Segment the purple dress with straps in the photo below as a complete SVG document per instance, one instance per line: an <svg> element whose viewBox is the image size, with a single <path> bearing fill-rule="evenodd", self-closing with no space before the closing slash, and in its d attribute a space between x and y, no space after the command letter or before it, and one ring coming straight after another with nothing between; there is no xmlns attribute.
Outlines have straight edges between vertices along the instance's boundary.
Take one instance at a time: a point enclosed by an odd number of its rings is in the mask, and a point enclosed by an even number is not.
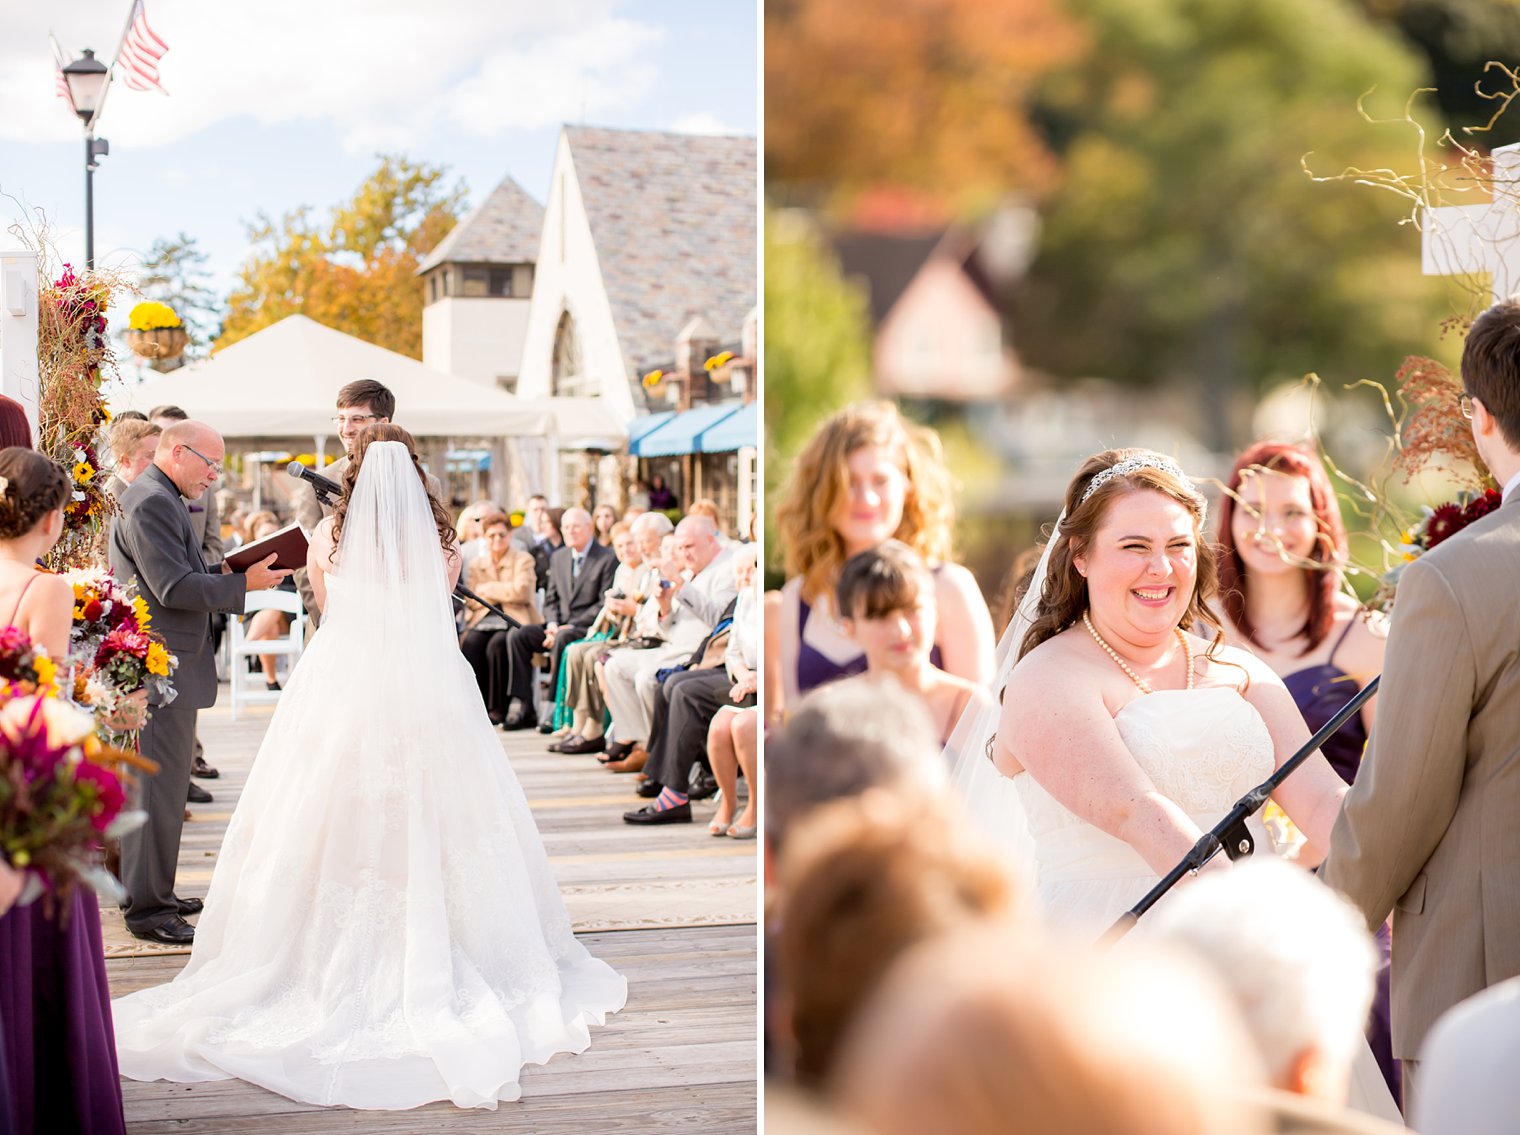
<svg viewBox="0 0 1520 1135"><path fill-rule="evenodd" d="M126 1135L98 903L94 893L80 886L65 909L56 909L49 916L41 899L28 906L13 908L0 917L0 1040L5 1068L0 1076L0 1131L23 1135L64 1132L86 1135ZM6 623L14 624L15 610Z"/></svg>
<svg viewBox="0 0 1520 1135"><path fill-rule="evenodd" d="M1349 622L1335 643L1326 662L1284 675L1283 681L1312 732L1318 732L1359 689L1356 681L1334 663L1334 657L1355 623ZM1392 1054L1389 993L1391 944L1388 926L1384 924L1375 934L1380 956L1375 995L1367 1030L1367 1039L1394 1099L1401 1099L1399 1063ZM1350 718L1320 749L1336 773L1349 785L1354 781L1369 736L1363 718L1358 714Z"/></svg>

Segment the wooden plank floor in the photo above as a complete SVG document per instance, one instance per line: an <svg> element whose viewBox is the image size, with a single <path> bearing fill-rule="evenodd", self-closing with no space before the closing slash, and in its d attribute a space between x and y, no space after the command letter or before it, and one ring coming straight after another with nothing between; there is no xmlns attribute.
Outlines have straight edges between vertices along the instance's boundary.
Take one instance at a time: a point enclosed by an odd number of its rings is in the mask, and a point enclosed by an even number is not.
<svg viewBox="0 0 1520 1135"><path fill-rule="evenodd" d="M544 737L502 734L503 747L528 795L577 929L589 949L629 978L628 1006L593 1033L589 1051L523 1070L523 1099L492 1111L459 1109L447 1104L392 1113L313 1108L237 1080L190 1085L122 1081L129 1129L135 1135L164 1132L284 1133L466 1131L537 1132L755 1132L757 1107L756 844L708 837L712 804L697 804L696 823L648 828L623 824L620 813L638 805L631 777L608 774L590 757L564 758L546 752ZM269 719L268 707L248 711L237 724L230 720L224 688L220 706L201 714L200 736L222 778L205 782L216 802L195 808L181 848L180 894L205 895L225 827ZM113 996L172 979L189 955L109 956L107 965ZM124 952L130 945L114 909L104 913L108 949Z"/></svg>

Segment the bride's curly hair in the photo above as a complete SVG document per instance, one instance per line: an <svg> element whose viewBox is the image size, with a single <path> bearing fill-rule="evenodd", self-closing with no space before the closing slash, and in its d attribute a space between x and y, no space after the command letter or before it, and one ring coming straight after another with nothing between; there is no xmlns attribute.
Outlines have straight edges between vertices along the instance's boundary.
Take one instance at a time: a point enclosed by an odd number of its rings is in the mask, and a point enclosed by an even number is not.
<svg viewBox="0 0 1520 1135"><path fill-rule="evenodd" d="M1222 622L1208 604L1217 592L1217 570L1213 549L1202 533L1207 511L1205 498L1191 483L1162 468L1147 466L1111 477L1084 500L1089 483L1105 470L1129 458L1160 456L1142 448L1111 449L1092 456L1083 464L1065 492L1065 517L1055 536L1035 618L1018 649L1020 659L1048 639L1073 625L1089 605L1087 582L1073 563L1086 550L1107 513L1109 504L1120 495L1140 489L1155 490L1184 507L1192 515L1197 559L1195 590L1179 624L1186 631L1200 625L1212 634L1207 656L1214 657L1226 642Z"/></svg>
<svg viewBox="0 0 1520 1135"><path fill-rule="evenodd" d="M427 476L417 455L415 439L408 431L392 423L380 422L365 427L356 438L353 453L342 479L343 495L334 508L330 560L336 553L349 502L367 449L373 442L394 441L403 443L409 452L413 465L424 488L439 535L441 548L447 554L455 551L457 539L453 520L443 506L432 494L428 487Z"/></svg>

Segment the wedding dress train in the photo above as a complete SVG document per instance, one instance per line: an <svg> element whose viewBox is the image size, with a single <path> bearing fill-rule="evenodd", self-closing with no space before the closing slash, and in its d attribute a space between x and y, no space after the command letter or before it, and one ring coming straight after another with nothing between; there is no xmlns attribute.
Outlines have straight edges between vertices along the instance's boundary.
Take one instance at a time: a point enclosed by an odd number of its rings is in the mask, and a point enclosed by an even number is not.
<svg viewBox="0 0 1520 1135"><path fill-rule="evenodd" d="M485 712L473 675L453 637L438 537L406 448L390 441L368 446L329 585L328 613L287 684L225 837L188 965L173 981L114 1002L120 1070L132 1079L189 1082L238 1077L302 1102L403 1110L440 1099L479 1108L518 1098L520 1068L588 1047L590 1026L623 1006L627 982L577 942L528 805Z"/></svg>

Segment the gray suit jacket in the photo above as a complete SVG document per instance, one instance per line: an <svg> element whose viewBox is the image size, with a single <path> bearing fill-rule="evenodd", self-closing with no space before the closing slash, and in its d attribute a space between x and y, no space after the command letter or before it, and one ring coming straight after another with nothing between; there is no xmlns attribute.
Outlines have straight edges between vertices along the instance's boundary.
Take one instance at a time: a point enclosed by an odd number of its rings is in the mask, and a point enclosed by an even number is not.
<svg viewBox="0 0 1520 1135"><path fill-rule="evenodd" d="M1520 644L1520 604L1515 601L1520 572L1520 497L1513 496L1502 507L1408 565L1398 585L1371 743L1334 831L1322 878L1351 898L1374 928L1393 912L1392 1026L1394 1055L1416 1060L1426 1033L1442 1012L1488 986L1520 973Z"/></svg>
<svg viewBox="0 0 1520 1135"><path fill-rule="evenodd" d="M573 576L572 549L567 545L556 550L551 557L545 600L545 622L589 627L595 620L602 606L606 591L612 588L618 561L612 550L593 541L588 545L578 578Z"/></svg>
<svg viewBox="0 0 1520 1135"><path fill-rule="evenodd" d="M211 612L242 612L246 594L246 580L240 573L221 574L220 564L206 565L185 502L170 478L152 464L130 486L122 498L123 515L118 519L111 537L109 559L113 571L122 583L134 584L148 606L154 631L162 634L179 663L172 680L177 693L176 708L196 709L212 706L216 697L216 672L211 646Z"/></svg>

